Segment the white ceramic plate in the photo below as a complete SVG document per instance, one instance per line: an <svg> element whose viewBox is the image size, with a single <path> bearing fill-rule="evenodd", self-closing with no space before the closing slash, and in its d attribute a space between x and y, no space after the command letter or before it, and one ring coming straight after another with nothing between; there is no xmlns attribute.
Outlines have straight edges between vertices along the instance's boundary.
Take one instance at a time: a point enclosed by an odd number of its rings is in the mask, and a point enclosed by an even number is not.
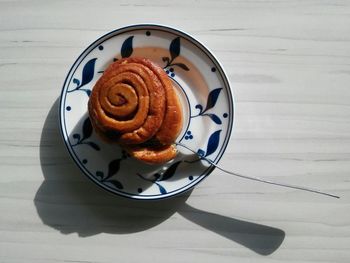
<svg viewBox="0 0 350 263"><path fill-rule="evenodd" d="M177 141L193 149L216 163L220 160L229 141L233 123L233 100L228 79L219 63L208 49L202 44L189 35L176 29L159 25L142 24L120 28L105 35L95 41L80 55L71 68L65 80L61 95L60 108L60 125L64 141L71 156L80 169L96 184L112 193L135 199L158 199L173 196L190 189L211 173L214 168L178 145L179 154L176 159L169 163L159 166L143 164L131 158L116 145L110 145L100 140L93 131L87 112L87 103L92 88L107 66L114 61L123 57L138 56L149 58L163 67L177 88L184 110L184 127Z"/></svg>

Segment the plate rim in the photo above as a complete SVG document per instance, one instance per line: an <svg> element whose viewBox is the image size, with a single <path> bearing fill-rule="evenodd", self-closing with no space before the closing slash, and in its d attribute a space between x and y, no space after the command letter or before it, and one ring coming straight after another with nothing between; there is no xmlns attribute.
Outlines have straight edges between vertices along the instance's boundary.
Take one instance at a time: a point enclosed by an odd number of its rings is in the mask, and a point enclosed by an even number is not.
<svg viewBox="0 0 350 263"><path fill-rule="evenodd" d="M70 150L64 134L62 121L63 117L61 113L62 109L65 88L67 81L78 61L85 55L87 55L89 50L103 39L109 36L113 37L116 33L123 34L127 30L133 29L137 30L148 29L158 29L171 33L176 33L185 36L187 41L191 42L193 44L207 55L209 59L217 64L217 68L227 90L228 100L229 100L228 107L229 110L232 114L231 120L228 126L227 135L224 140L222 148L222 153L215 162L218 163L223 156L226 150L233 132L235 123L235 102L233 93L229 78L221 63L209 48L200 41L196 39L191 35L175 27L162 24L152 23L141 23L137 24L133 24L117 28L102 35L96 39L83 50L73 63L68 72L65 78L60 95L60 100L58 110L60 133L66 149L76 165L83 174L91 181L99 187L108 192L114 195L134 200L141 200L145 201L156 200L161 200L175 197L184 193L192 189L212 173L215 168L214 166L209 166L205 172L206 174L200 178L193 184L180 190L168 195L147 196L143 196L128 194L111 190L105 185L97 183L93 178L84 171L76 161Z"/></svg>

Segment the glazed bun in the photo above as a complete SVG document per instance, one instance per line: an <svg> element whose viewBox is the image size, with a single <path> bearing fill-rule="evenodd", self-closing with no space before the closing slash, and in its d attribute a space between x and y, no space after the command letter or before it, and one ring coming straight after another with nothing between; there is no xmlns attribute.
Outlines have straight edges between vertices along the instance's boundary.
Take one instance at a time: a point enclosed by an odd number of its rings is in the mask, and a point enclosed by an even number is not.
<svg viewBox="0 0 350 263"><path fill-rule="evenodd" d="M179 99L170 79L163 69L153 62L148 59L142 58L126 58L113 63L104 72L93 88L88 104L88 109L90 118L95 131L101 138L110 143L117 143L136 159L149 163L164 163L174 158L177 152L174 143L182 128L183 119L181 106Z"/></svg>

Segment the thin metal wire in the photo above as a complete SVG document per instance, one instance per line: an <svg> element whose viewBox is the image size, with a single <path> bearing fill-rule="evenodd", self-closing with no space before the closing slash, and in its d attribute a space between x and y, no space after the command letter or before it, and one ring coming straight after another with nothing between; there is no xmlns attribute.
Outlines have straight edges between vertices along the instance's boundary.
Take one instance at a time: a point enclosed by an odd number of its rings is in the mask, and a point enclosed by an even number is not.
<svg viewBox="0 0 350 263"><path fill-rule="evenodd" d="M206 157L202 156L195 151L190 148L182 143L176 142L175 144L185 148L191 152L195 154L200 158L206 161L217 168L218 169L228 174L236 176L242 178L246 179L260 182L268 184L280 186L294 189L306 191L331 197L336 198L341 198L339 196L328 193L315 189L308 188L294 185L275 182L263 179L256 177L243 175L235 172L232 172L222 168Z"/></svg>

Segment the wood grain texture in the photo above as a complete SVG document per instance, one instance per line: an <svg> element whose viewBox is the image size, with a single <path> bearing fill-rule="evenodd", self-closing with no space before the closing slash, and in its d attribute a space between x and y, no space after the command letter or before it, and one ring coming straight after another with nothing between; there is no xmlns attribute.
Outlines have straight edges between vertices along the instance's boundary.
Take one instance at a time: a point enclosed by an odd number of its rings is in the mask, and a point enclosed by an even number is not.
<svg viewBox="0 0 350 263"><path fill-rule="evenodd" d="M38 1L0 1L0 214L0 262L241 262L350 262L350 1L159 1ZM207 45L222 63L232 83L236 104L235 128L228 149L220 164L224 167L249 175L317 188L340 195L341 199L337 200L302 192L237 179L216 171L190 193L164 202L135 202L112 196L98 189L83 176L68 157L57 129L57 100L65 77L71 65L83 49L102 34L122 26L145 22L162 23L182 29Z"/></svg>

